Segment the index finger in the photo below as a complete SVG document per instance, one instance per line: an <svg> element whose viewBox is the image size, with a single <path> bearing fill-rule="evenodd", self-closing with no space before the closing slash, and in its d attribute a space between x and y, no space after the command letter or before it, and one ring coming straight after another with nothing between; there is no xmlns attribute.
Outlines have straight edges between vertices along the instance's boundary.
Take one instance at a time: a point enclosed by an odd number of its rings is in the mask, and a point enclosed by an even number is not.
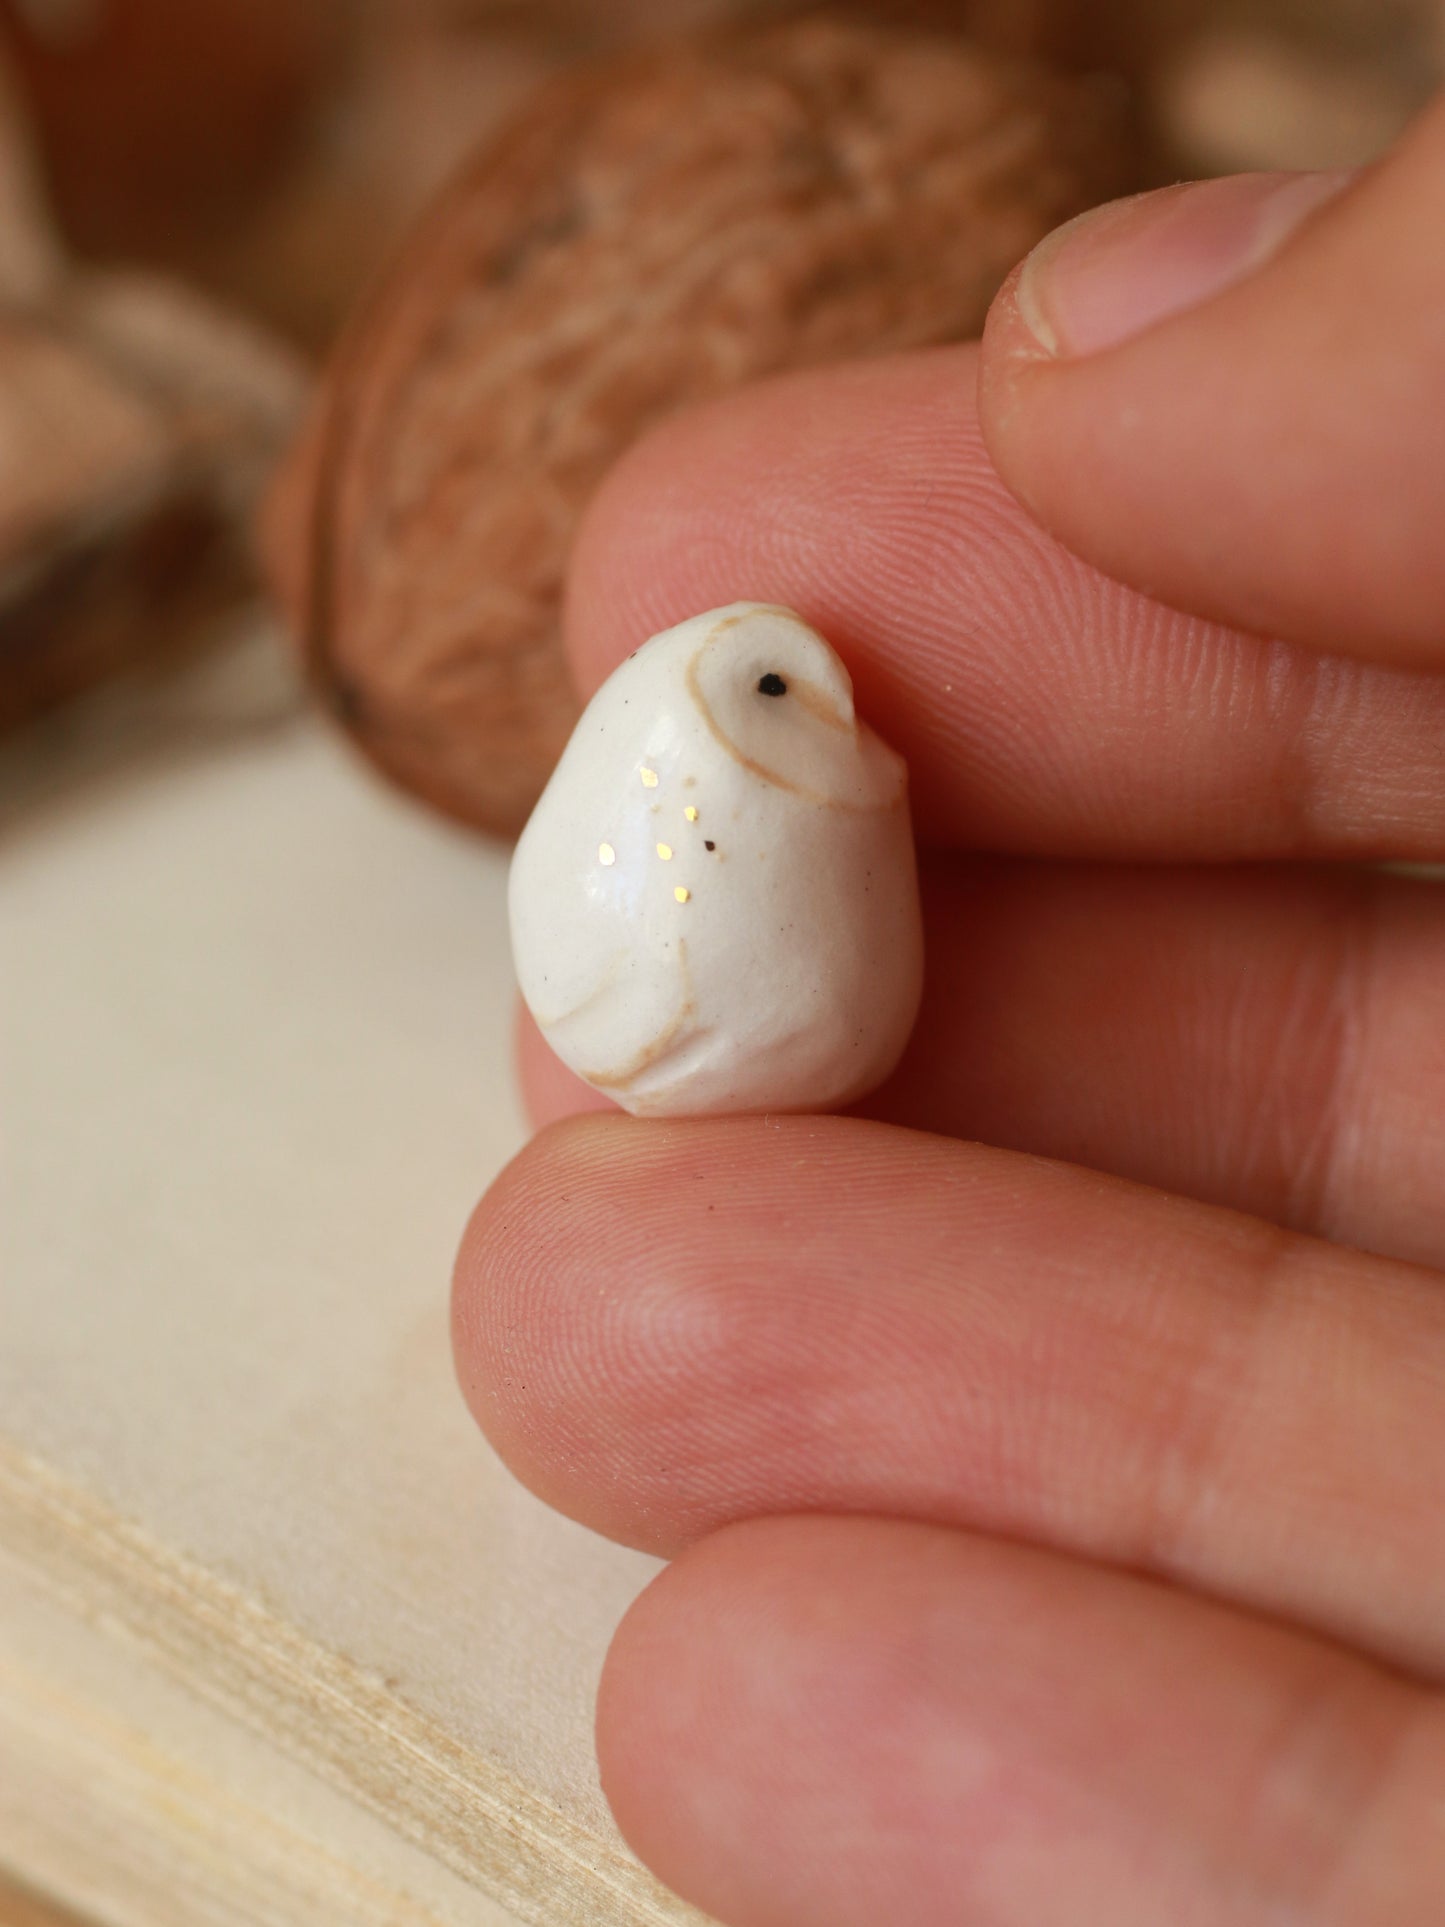
<svg viewBox="0 0 1445 1927"><path fill-rule="evenodd" d="M909 759L919 834L934 845L1088 857L1229 860L1310 856L1433 859L1445 854L1445 679L1320 656L1179 614L1082 563L1035 525L996 476L982 443L976 400L977 348L959 346L784 377L675 418L629 453L598 496L579 535L568 591L568 642L579 683L588 692L643 638L685 617L741 597L792 604L836 644L854 673L861 713Z"/></svg>

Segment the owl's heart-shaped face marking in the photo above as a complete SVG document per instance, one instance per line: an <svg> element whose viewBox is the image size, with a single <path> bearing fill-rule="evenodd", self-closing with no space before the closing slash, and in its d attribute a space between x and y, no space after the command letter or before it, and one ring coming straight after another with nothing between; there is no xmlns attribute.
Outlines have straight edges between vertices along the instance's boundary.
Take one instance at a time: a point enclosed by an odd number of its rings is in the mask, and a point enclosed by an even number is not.
<svg viewBox="0 0 1445 1927"><path fill-rule="evenodd" d="M761 605L718 619L687 668L687 686L711 733L730 756L761 779L810 801L846 808L877 808L903 787L903 770L871 733L859 731L848 672L831 648L790 609Z"/></svg>

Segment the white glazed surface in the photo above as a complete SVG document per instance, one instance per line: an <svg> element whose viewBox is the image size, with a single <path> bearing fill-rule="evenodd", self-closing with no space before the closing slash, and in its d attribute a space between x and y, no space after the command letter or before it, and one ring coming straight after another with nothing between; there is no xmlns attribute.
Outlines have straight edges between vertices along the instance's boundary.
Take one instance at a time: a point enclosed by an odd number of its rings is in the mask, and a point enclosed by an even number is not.
<svg viewBox="0 0 1445 1927"><path fill-rule="evenodd" d="M835 1108L866 1094L892 1071L911 1033L922 988L923 945L905 763L854 715L851 681L837 654L790 609L743 602L699 616L652 638L622 664L587 706L516 848L508 884L513 956L523 996L551 1047L580 1077L635 1114L668 1116ZM765 676L782 678L785 694L759 691Z"/></svg>

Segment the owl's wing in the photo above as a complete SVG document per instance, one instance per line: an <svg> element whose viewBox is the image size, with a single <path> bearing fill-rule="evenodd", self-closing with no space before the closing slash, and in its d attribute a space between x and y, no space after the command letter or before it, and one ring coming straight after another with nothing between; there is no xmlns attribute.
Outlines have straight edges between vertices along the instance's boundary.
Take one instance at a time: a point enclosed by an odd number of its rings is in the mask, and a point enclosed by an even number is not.
<svg viewBox="0 0 1445 1927"><path fill-rule="evenodd" d="M612 953L591 991L550 1022L538 1020L548 1041L596 1088L621 1096L692 1038L697 1026L697 1008L684 938L664 948L620 947Z"/></svg>

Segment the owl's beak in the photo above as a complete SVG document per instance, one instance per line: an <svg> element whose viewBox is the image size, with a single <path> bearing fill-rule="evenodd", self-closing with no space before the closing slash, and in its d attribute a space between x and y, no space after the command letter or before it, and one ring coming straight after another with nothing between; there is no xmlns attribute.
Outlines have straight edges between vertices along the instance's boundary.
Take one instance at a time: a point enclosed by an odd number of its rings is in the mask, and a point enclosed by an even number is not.
<svg viewBox="0 0 1445 1927"><path fill-rule="evenodd" d="M799 678L792 683L791 690L799 705L828 726L851 734L857 728L851 681L844 670L840 676L829 675L826 680Z"/></svg>

